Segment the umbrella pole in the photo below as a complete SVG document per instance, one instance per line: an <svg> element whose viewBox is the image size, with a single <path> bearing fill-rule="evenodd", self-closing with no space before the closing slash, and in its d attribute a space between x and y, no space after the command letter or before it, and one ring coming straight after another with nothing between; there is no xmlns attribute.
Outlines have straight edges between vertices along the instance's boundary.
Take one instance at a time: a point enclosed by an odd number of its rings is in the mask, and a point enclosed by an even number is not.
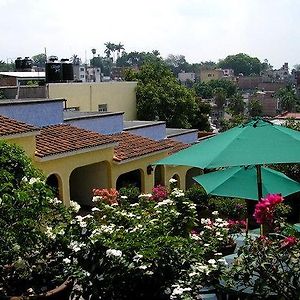
<svg viewBox="0 0 300 300"><path fill-rule="evenodd" d="M258 197L258 201L260 201L262 197L262 182L261 169L261 165L256 165L257 177L257 183ZM263 235L265 230L262 224L260 227L260 234Z"/></svg>

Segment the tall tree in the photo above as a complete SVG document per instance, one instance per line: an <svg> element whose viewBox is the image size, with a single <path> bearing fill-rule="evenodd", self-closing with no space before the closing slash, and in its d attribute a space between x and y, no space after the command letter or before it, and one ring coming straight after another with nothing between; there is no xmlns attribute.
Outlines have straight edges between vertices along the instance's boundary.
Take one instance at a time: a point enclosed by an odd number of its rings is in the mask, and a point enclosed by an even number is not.
<svg viewBox="0 0 300 300"><path fill-rule="evenodd" d="M115 45L115 49L117 52L117 60L120 56L120 54L121 50L125 50L124 45L119 42L119 44Z"/></svg>
<svg viewBox="0 0 300 300"><path fill-rule="evenodd" d="M229 100L228 106L229 110L232 115L237 115L244 114L245 106L245 102L243 101L243 97L240 93L236 93L236 94L232 96Z"/></svg>
<svg viewBox="0 0 300 300"><path fill-rule="evenodd" d="M110 42L106 42L104 45L106 46L106 50L105 48L104 53L105 53L107 58L110 58L112 53L113 53L113 56L115 51L116 51L116 44ZM113 59L114 61L114 58Z"/></svg>
<svg viewBox="0 0 300 300"><path fill-rule="evenodd" d="M245 76L257 74L255 75L259 75L263 68L263 66L259 59L256 57L251 57L248 55L243 53L239 53L239 54L227 56L224 60L220 60L220 61L217 66L223 69L233 69L236 76L237 76L241 73Z"/></svg>
<svg viewBox="0 0 300 300"><path fill-rule="evenodd" d="M288 86L288 87L280 89L277 93L276 96L277 96L279 100L279 104L282 111L294 112L296 108L297 101L297 97L295 92L293 88L290 86Z"/></svg>
<svg viewBox="0 0 300 300"><path fill-rule="evenodd" d="M165 62L169 67L175 76L177 77L179 73L183 71L185 72L189 72L190 68L190 66L186 60L184 55L176 55L170 54L165 60Z"/></svg>
<svg viewBox="0 0 300 300"><path fill-rule="evenodd" d="M70 61L71 61L73 65L80 65L81 64L81 60L77 54L73 54L70 59Z"/></svg>
<svg viewBox="0 0 300 300"><path fill-rule="evenodd" d="M42 53L32 56L33 65L41 68L45 68L46 60L46 55L45 53Z"/></svg>
<svg viewBox="0 0 300 300"><path fill-rule="evenodd" d="M138 118L144 120L166 120L167 126L174 127L191 128L202 113L201 106L197 104L194 93L190 90L180 85L176 78L162 60L156 57L156 60L148 61L142 66L140 71L137 75L138 79L137 94L137 110ZM207 119L206 112L202 116Z"/></svg>
<svg viewBox="0 0 300 300"><path fill-rule="evenodd" d="M258 99L251 99L253 100L249 101L248 111L250 116L253 117L262 116L263 112L263 108L261 104Z"/></svg>

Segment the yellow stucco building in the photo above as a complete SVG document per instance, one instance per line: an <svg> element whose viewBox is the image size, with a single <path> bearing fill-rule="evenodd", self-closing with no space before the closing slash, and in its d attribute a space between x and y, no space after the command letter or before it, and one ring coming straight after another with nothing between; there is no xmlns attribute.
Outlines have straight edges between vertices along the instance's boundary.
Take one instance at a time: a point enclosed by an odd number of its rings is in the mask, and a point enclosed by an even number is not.
<svg viewBox="0 0 300 300"><path fill-rule="evenodd" d="M199 174L199 170L195 171L187 167L158 166L154 168L151 164L175 151L189 146L183 143L174 141L158 141L126 132L108 135L94 132L65 124L58 124L40 128L2 116L0 116L1 127L0 132L0 138L23 147L26 152L36 166L44 172L48 183L56 189L57 196L68 206L70 199L76 201L82 205L91 205L93 188L118 188L125 184L133 177L143 193L150 193L154 185L160 184L168 186L170 177L176 178L180 188L185 189L187 182L191 180L191 176Z"/></svg>
<svg viewBox="0 0 300 300"><path fill-rule="evenodd" d="M112 82L88 83L50 83L46 86L48 98L63 98L67 100L67 108L76 110L89 112L96 111L109 111L113 112L118 111L123 111L125 120L136 120L136 91L137 82L120 82L110 81Z"/></svg>

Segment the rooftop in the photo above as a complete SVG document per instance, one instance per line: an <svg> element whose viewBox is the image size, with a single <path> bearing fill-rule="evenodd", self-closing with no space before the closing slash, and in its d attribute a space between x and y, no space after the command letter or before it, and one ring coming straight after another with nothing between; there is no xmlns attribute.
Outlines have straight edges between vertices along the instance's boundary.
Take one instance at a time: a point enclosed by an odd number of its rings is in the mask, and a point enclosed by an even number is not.
<svg viewBox="0 0 300 300"><path fill-rule="evenodd" d="M64 111L64 119L67 120L83 119L88 118L92 118L103 117L113 115L117 115L124 114L124 112L89 112L71 111Z"/></svg>
<svg viewBox="0 0 300 300"><path fill-rule="evenodd" d="M0 75L7 76L15 77L20 78L38 78L42 79L45 78L45 72L0 72Z"/></svg>
<svg viewBox="0 0 300 300"><path fill-rule="evenodd" d="M167 122L163 121L142 121L135 120L131 121L125 121L123 122L125 131L134 128L139 128L151 126L156 125L164 124Z"/></svg>
<svg viewBox="0 0 300 300"><path fill-rule="evenodd" d="M17 121L0 115L0 136L16 135L28 133L32 132L36 132L40 129L36 127L25 123L23 122Z"/></svg>
<svg viewBox="0 0 300 300"><path fill-rule="evenodd" d="M109 145L114 146L116 141L110 136L97 133L65 124L59 124L57 125L48 126L42 128L40 134L37 135L36 140L36 156L42 158L47 156L51 156L73 151L84 150L82 149L98 148L101 146Z"/></svg>
<svg viewBox="0 0 300 300"><path fill-rule="evenodd" d="M66 102L66 100L62 98L51 98L53 99L45 98L25 98L21 99L1 99L0 101L0 105L23 104L41 103L47 102L62 101Z"/></svg>
<svg viewBox="0 0 300 300"><path fill-rule="evenodd" d="M116 142L119 144L115 148L115 153L114 160L118 162L125 161L125 160L137 158L141 156L169 149L173 147L165 143L160 142L144 137L133 134L125 132L114 134L109 136Z"/></svg>
<svg viewBox="0 0 300 300"><path fill-rule="evenodd" d="M199 130L195 129L190 129L174 128L166 128L166 133L168 137L176 136L184 134L193 132L197 132Z"/></svg>
<svg viewBox="0 0 300 300"><path fill-rule="evenodd" d="M168 153L170 155L175 153L181 150L188 148L191 145L187 144L167 138L161 141L160 142L160 143L165 145L171 147Z"/></svg>
<svg viewBox="0 0 300 300"><path fill-rule="evenodd" d="M279 119L291 119L289 118L296 119L300 119L300 113L293 113L288 112L284 113L280 115L275 116L274 118Z"/></svg>

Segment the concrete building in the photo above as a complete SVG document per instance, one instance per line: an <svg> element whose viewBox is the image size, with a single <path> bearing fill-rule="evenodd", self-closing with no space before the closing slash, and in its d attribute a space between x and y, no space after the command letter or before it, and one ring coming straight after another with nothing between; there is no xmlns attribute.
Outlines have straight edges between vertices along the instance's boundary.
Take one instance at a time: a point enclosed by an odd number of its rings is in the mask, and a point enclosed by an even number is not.
<svg viewBox="0 0 300 300"><path fill-rule="evenodd" d="M105 112L109 111L113 112L118 111L123 111L125 120L136 120L136 95L135 90L138 82L115 82L87 83L51 83L47 85L47 94L49 98L63 98L67 100L66 108L86 112L100 111Z"/></svg>
<svg viewBox="0 0 300 300"><path fill-rule="evenodd" d="M181 83L185 85L187 82L191 82L194 83L195 81L195 73L191 72L180 72L182 73L178 73L178 79Z"/></svg>

